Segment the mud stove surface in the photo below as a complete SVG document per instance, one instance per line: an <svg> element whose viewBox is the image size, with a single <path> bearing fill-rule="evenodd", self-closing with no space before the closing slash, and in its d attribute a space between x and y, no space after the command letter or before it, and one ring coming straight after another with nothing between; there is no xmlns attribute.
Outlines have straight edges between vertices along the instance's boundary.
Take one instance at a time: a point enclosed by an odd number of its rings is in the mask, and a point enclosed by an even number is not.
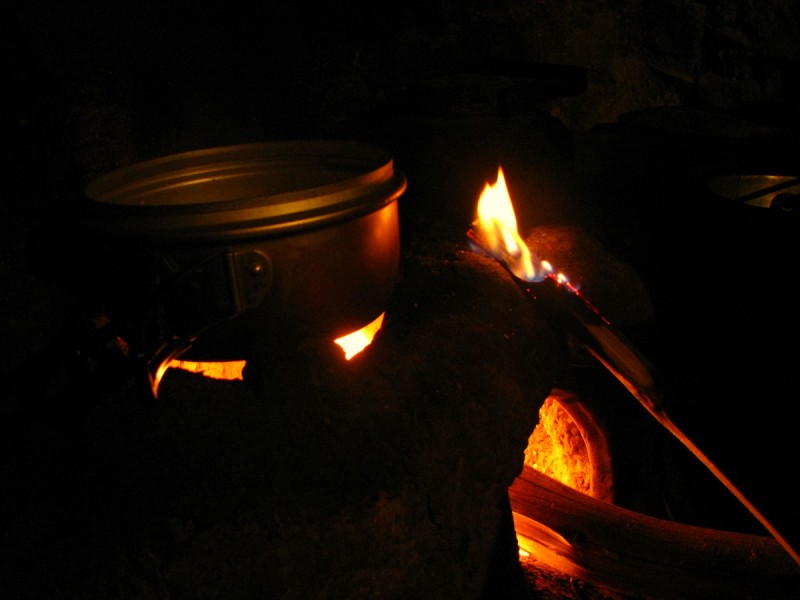
<svg viewBox="0 0 800 600"><path fill-rule="evenodd" d="M428 106L422 115L393 109L334 129L337 137L367 139L386 146L409 179L408 191L401 201L402 274L381 331L369 348L348 363L330 340L311 336L285 343L269 340L249 358L242 381L221 381L178 370L167 371L157 402L150 396L144 374L118 353L117 339L104 337L82 284L88 280L64 216L80 195L79 178L132 160L138 149L146 158L225 142L259 142L326 129L328 113L306 119L310 107L277 94L278 115L260 105L264 82L243 63L203 71L202 94L195 94L190 59L148 70L129 57L132 80L102 68L90 44L79 55L89 67L86 81L70 70L21 90L20 101L36 96L34 123L19 134L18 186L8 190L1 270L3 292L0 588L8 598L508 598L622 598L618 592L534 564L521 569L508 495L542 404L555 387L587 400L608 438L616 506L660 519L765 536L753 518L604 371L570 346L496 263L469 250L465 237L482 184L504 165L523 232L536 226L562 267L577 270L585 292L656 366L671 416L798 548L800 529L793 479L799 459L798 304L799 215L722 203L708 197L705 181L716 174L752 171L798 173L796 134L755 139L631 128L629 121L575 135L533 101L519 113L471 112L471 93ZM296 81L291 98L313 98L307 92L351 93L349 71ZM63 123L71 101L77 104L79 135ZM70 75L84 84L49 103L51 88L71 88ZM793 598L798 587L791 585L771 596ZM134 131L133 115L147 126Z"/></svg>

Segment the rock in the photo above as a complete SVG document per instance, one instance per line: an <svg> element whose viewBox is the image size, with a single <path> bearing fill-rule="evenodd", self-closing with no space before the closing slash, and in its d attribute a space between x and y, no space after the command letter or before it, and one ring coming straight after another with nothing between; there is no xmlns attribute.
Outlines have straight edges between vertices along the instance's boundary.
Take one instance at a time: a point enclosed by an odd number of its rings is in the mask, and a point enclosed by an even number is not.
<svg viewBox="0 0 800 600"><path fill-rule="evenodd" d="M652 318L652 307L647 288L632 267L608 251L601 242L579 227L567 226L544 226L531 229L525 241L540 259L549 261L555 270L566 275L582 294L612 322L621 327L645 323Z"/></svg>

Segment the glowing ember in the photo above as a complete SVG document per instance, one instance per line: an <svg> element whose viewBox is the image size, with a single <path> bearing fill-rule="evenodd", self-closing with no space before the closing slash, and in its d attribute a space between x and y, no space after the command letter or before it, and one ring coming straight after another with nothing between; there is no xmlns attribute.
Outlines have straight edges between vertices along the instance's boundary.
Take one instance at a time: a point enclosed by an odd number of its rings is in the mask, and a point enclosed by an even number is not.
<svg viewBox="0 0 800 600"><path fill-rule="evenodd" d="M480 197L477 208L477 218L473 224L473 229L479 238L481 248L495 258L504 262L514 275L525 281L540 281L550 272L549 265L543 262L538 262L518 232L515 214L502 169L500 166L495 184L487 183Z"/></svg>
<svg viewBox="0 0 800 600"><path fill-rule="evenodd" d="M539 421L529 439L529 444L525 451L524 463L578 491L591 496L592 465L587 446L579 428L555 397L549 396L539 410Z"/></svg>
<svg viewBox="0 0 800 600"><path fill-rule="evenodd" d="M345 353L345 358L348 360L359 353L370 344L382 325L385 313L381 313L379 317L364 327L352 333L335 340L335 343L341 347Z"/></svg>

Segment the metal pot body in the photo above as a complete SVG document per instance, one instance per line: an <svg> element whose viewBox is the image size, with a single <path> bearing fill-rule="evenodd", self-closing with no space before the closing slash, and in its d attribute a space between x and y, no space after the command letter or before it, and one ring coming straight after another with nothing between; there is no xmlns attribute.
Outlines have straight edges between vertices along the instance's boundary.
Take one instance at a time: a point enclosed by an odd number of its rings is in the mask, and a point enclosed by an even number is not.
<svg viewBox="0 0 800 600"><path fill-rule="evenodd" d="M86 187L90 207L83 224L102 241L110 304L131 323L145 353L160 353L165 345L189 349L184 356L198 360L223 360L246 357L256 344L275 343L305 335L340 336L367 324L386 309L398 277L400 239L397 201L406 188L405 176L394 169L392 158L382 148L355 142L308 141L253 144L196 151L148 161L101 176Z"/></svg>
<svg viewBox="0 0 800 600"><path fill-rule="evenodd" d="M765 277L768 270L774 270L781 277L794 274L800 256L800 246L798 242L800 230L800 178L794 175L780 174L743 174L714 176L707 183L706 198L712 211L711 222L716 228L716 242L724 253L716 262L717 269L722 262L735 264L736 278L746 273L759 273Z"/></svg>
<svg viewBox="0 0 800 600"><path fill-rule="evenodd" d="M789 175L759 174L744 174L713 177L708 183L708 191L721 200L727 201L730 205L747 206L762 208L768 208L784 212L796 212L798 203L797 199L800 195L800 177Z"/></svg>

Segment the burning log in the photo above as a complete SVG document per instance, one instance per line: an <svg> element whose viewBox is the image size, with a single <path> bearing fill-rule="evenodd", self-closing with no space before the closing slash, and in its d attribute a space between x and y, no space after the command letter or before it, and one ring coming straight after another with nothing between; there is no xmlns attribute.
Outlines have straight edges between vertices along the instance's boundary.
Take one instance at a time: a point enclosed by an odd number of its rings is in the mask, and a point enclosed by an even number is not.
<svg viewBox="0 0 800 600"><path fill-rule="evenodd" d="M648 516L595 499L576 491L527 466L508 490L520 545L531 567L543 564L598 587L635 597L652 597L664 600L685 600L713 598L794 598L800 586L800 571L778 543L770 537L736 533L676 523Z"/></svg>

